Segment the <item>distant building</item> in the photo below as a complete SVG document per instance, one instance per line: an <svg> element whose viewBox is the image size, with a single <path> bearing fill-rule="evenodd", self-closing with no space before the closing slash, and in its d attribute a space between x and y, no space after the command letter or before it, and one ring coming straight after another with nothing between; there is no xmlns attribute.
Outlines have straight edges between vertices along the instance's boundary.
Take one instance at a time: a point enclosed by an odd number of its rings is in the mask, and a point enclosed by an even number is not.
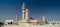
<svg viewBox="0 0 60 27"><path fill-rule="evenodd" d="M51 25L53 25L60 24L60 21L49 21L48 23Z"/></svg>
<svg viewBox="0 0 60 27"><path fill-rule="evenodd" d="M5 20L4 24L9 25L7 24L12 24L13 22L13 20Z"/></svg>
<svg viewBox="0 0 60 27"><path fill-rule="evenodd" d="M51 25L53 25L60 24L60 21L57 21L53 19L54 20L47 22Z"/></svg>

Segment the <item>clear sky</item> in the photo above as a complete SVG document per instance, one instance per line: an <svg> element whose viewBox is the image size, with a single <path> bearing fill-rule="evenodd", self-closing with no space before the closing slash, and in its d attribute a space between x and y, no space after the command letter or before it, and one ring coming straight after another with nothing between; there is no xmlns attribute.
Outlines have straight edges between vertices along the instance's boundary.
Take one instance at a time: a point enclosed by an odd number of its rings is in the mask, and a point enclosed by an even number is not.
<svg viewBox="0 0 60 27"><path fill-rule="evenodd" d="M60 0L0 0L0 21L3 21L7 19L11 19L15 20L15 17L18 13L19 15L20 20L21 18L21 14L22 14L21 10L23 9L21 9L23 2L24 2L26 6L29 10L29 17L38 18L39 19L43 17L41 16L45 16L46 18L46 20L51 21L49 20L55 19L56 20L60 20Z"/></svg>

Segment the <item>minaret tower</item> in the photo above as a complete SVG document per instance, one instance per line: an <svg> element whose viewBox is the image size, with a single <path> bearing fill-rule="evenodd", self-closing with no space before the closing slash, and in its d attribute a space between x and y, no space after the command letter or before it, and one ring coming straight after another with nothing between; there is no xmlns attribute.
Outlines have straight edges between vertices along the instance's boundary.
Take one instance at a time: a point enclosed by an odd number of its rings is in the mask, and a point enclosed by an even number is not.
<svg viewBox="0 0 60 27"><path fill-rule="evenodd" d="M29 16L29 10L27 8L25 11L25 20L28 20Z"/></svg>
<svg viewBox="0 0 60 27"><path fill-rule="evenodd" d="M25 12L26 8L25 7L25 3L23 3L22 8L22 20L26 19L25 18Z"/></svg>
<svg viewBox="0 0 60 27"><path fill-rule="evenodd" d="M44 15L43 17L42 21L43 19L43 24L45 24L45 20L46 22L45 17Z"/></svg>
<svg viewBox="0 0 60 27"><path fill-rule="evenodd" d="M17 14L16 16L16 22L20 21L19 20L19 18Z"/></svg>
<svg viewBox="0 0 60 27"><path fill-rule="evenodd" d="M42 20L45 21L45 17L44 15Z"/></svg>

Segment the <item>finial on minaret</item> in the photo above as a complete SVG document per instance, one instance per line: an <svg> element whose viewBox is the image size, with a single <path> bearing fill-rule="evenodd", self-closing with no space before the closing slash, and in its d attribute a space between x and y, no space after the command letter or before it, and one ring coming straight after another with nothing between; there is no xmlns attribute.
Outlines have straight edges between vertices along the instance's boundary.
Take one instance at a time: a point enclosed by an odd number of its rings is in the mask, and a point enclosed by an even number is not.
<svg viewBox="0 0 60 27"><path fill-rule="evenodd" d="M25 3L22 4L22 9L25 10L26 6L25 8Z"/></svg>
<svg viewBox="0 0 60 27"><path fill-rule="evenodd" d="M25 3L23 3L23 6L25 6Z"/></svg>

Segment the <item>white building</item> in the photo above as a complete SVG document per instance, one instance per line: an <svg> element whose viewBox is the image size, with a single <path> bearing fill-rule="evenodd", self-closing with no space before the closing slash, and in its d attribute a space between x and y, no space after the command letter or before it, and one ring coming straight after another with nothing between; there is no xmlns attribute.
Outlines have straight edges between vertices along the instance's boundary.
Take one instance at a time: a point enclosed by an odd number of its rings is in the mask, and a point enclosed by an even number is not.
<svg viewBox="0 0 60 27"><path fill-rule="evenodd" d="M60 21L49 21L48 23L51 25L53 25L60 24Z"/></svg>
<svg viewBox="0 0 60 27"><path fill-rule="evenodd" d="M13 20L5 20L4 24L8 25L8 23L13 23Z"/></svg>

